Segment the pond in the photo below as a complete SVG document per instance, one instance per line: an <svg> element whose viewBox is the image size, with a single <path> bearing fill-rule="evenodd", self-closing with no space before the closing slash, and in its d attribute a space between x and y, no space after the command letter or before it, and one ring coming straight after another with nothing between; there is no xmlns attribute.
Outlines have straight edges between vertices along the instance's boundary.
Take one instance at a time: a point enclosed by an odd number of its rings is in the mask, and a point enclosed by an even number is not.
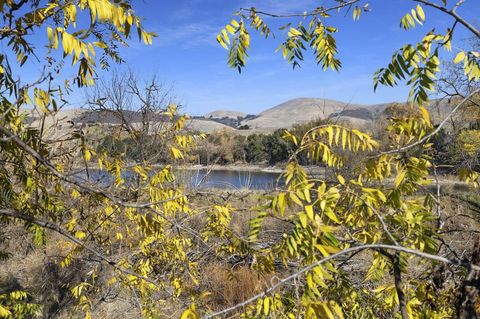
<svg viewBox="0 0 480 319"><path fill-rule="evenodd" d="M270 190L284 185L283 180L280 178L281 174L277 172L254 171L240 170L226 170L218 169L214 170L200 169L196 170L184 169L176 171L175 176L179 182L185 184L189 187L195 189L224 189L239 190L243 189L256 190ZM107 172L94 169L89 171L89 176L90 182L95 182L98 186L107 187L114 182L114 178ZM135 174L128 171L122 173L122 177L128 182ZM76 178L83 180L87 179L85 171L76 174Z"/></svg>

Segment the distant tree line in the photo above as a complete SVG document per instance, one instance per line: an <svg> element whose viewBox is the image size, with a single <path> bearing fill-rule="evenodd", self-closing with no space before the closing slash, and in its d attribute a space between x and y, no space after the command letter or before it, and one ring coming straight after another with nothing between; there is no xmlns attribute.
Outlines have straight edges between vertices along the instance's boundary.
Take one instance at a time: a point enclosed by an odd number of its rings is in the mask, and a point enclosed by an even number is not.
<svg viewBox="0 0 480 319"><path fill-rule="evenodd" d="M288 160L295 148L293 143L283 138L286 129L278 129L273 132L268 134L262 133L256 133L245 136L238 134L234 131L230 130L226 130L216 131L207 135L205 139L197 143L197 147L192 153L191 161L204 165L215 164L223 165L237 163L262 164L274 165L284 163ZM318 119L304 124L295 125L290 131L299 139L310 129L319 125L328 123L330 121ZM305 159L303 164L307 164L306 157Z"/></svg>
<svg viewBox="0 0 480 319"><path fill-rule="evenodd" d="M256 133L245 136L234 131L225 129L206 134L203 139L198 139L195 146L191 151L189 157L184 159L190 163L206 165L215 164L223 165L244 163L274 165L285 163L295 149L295 145L290 141L283 139L286 129L279 129L271 133ZM146 152L155 157L158 163L166 163L172 159L163 142L156 144L146 135L145 139L150 141L148 151L132 137L121 133L118 129L111 129L110 133L102 132L95 130L91 132L91 141L97 152L105 151L114 156L123 156L132 161L141 161L140 154ZM318 119L305 124L295 125L291 130L299 139L311 128L323 124L329 123L329 120L322 120ZM308 164L306 157L301 164Z"/></svg>
<svg viewBox="0 0 480 319"><path fill-rule="evenodd" d="M191 160L203 165L216 164L249 163L274 165L287 160L294 146L282 138L284 130L280 129L270 134L253 134L246 136L240 135L233 131L227 130L217 131L207 135L205 139L197 143L197 147L192 153Z"/></svg>

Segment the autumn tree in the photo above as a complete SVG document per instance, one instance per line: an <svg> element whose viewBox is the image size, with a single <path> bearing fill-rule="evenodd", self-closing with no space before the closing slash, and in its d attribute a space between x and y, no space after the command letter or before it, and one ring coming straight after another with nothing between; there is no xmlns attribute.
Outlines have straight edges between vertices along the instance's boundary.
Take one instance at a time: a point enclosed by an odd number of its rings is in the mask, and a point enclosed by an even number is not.
<svg viewBox="0 0 480 319"><path fill-rule="evenodd" d="M462 267L466 262L440 250L442 217L439 213L439 194L418 192L430 183L432 145L428 143L445 125L452 115L467 104L479 91L475 89L460 93L448 115L434 128L426 107L429 102L429 92L435 92L436 75L440 72L440 51L452 51L455 31L461 26L470 32L476 38L480 38L480 31L459 14L464 1L453 3L418 0L412 2L412 10L401 19L400 26L406 30L422 25L428 18L427 9L442 12L452 19L452 26L443 33L433 30L428 32L418 44L407 44L394 53L388 65L374 73L374 90L380 85L394 86L404 79L411 89L408 100L414 112L401 112L391 117L387 129L388 145L381 145L366 133L338 125L326 124L311 129L300 139L287 132L285 137L297 145L297 151L291 158L284 174L286 190L273 197L251 222L250 240L263 247L261 236L264 222L271 218L282 218L293 226L277 242L255 251L259 263L255 266L259 272L273 272L277 255L290 272L273 284L264 292L254 296L237 305L214 313L206 317L222 316L245 308L245 318L256 318L273 316L319 318L355 318L394 317L396 313L402 318L422 318L471 317L475 315L475 301L479 290L471 288L471 294L461 293L454 298L448 288L441 289L427 279L434 275L436 261ZM258 32L268 38L274 34L266 19L286 19L287 23L279 29L289 31L278 49L286 60L295 67L302 62L305 51L312 51L318 64L324 69L340 70L341 66L335 39L337 28L329 23L329 18L336 12L351 12L355 21L370 10L367 1L345 1L339 0L303 13L280 14L255 8L241 8L234 19L217 35L217 41L228 50L228 65L239 70L246 66L251 41L250 32ZM469 81L478 82L480 75L480 53L475 50L457 50L453 61ZM301 153L337 170L337 182L328 185L324 180L310 177L297 159ZM363 154L369 159L362 167L358 167L354 177L346 179L341 174L345 159L337 148L355 154ZM346 269L349 260L365 252L369 258L367 270L360 278L366 289L355 283L359 278L351 274L356 264ZM468 275L457 279L461 288L477 275L476 254L467 263ZM478 173L467 168L461 175L464 180L478 187ZM421 278L411 274L417 266L425 276ZM298 288L288 289L287 284L292 284Z"/></svg>
<svg viewBox="0 0 480 319"><path fill-rule="evenodd" d="M440 51L452 49L455 31L462 26L478 39L480 31L458 14L465 0L454 3L416 0L399 25L410 30L428 19L428 9L437 10L452 18L452 27L440 34L437 29L427 33L418 44L406 44L393 54L391 61L374 75L374 88L380 85L395 86L404 78L411 89L409 100L419 111L391 118L387 128L388 144L381 147L370 135L355 129L329 123L309 129L301 138L285 132L285 138L296 146L284 172L285 188L265 199L265 203L255 209L248 236L238 233L233 224L235 211L228 202L197 210L189 202L191 196L176 183L171 164L155 168L143 161L126 168L124 159L93 151L81 131L73 131L61 154L55 151L56 143L66 143L65 139L45 140L43 126L35 128L27 124L27 115L21 110L27 106L36 107L45 119L62 106L72 83L81 87L95 84L95 70L121 60L116 48L129 40L133 31L146 43L151 43L154 34L145 31L128 1L89 0L45 1L0 1L0 13L5 24L0 30L0 38L5 49L0 55L0 186L0 224L22 225L38 245L59 241L65 252L58 264L65 268L80 262L87 270L84 275L67 283L69 291L76 299L75 315L91 317L96 293L105 288L129 292L140 316L151 318L178 316L182 318L213 318L237 315L247 318L360 318L393 317L399 314L403 318L443 318L456 316L473 317L478 290L471 286L480 270L477 255L462 259L441 247L441 217L437 193L419 192L432 182L429 176L432 167L430 139L442 129L449 117L463 107L478 89L459 96L450 114L434 129L426 106L440 68ZM323 69L341 69L335 38L336 28L329 23L329 17L337 12L353 14L354 21L369 11L366 0L334 0L305 13L279 14L252 8L242 9L217 37L220 44L229 49L228 64L240 71L246 64L252 30L270 38L273 32L264 18L288 19L286 37L279 48L286 60L294 66L301 64L306 49L313 51L316 61ZM213 310L206 301L208 291L198 291L199 269L213 260L231 260L237 258L249 259L250 268L260 276L269 274L272 280L264 291L230 307ZM19 318L36 314L41 310L34 297L20 289L0 294L0 317ZM95 162L98 169L112 177L112 182L105 186L77 176L71 170L71 158L80 158L88 164ZM479 51L458 50L453 60L470 80L479 80ZM334 184L309 176L299 160L302 155L336 170ZM192 140L180 133L172 135L169 150L174 159L183 158ZM368 160L347 178L341 175L346 160L341 152L364 155ZM31 62L40 64L39 79L26 84L22 71ZM455 286L448 285L442 272L432 281L439 263L453 269ZM34 33L43 35L45 50L31 45L27 38ZM478 186L478 173L468 169L461 173L463 180ZM63 82L66 62L71 62L78 71L73 78ZM132 197L131 185L125 181L125 174L136 174L139 182ZM175 128L182 129L186 119L170 113ZM282 224L281 232L270 232L267 227L271 219ZM359 270L358 257L367 264ZM1 251L2 258L8 258L10 251ZM79 19L82 13L91 20Z"/></svg>
<svg viewBox="0 0 480 319"><path fill-rule="evenodd" d="M90 317L94 304L90 298L104 289L129 291L136 305L139 316L158 317L160 312L175 311L159 304L159 300L173 297L168 304L173 308L184 281L195 280L195 261L188 259L184 249L192 244L193 229L187 236L174 230L188 227L171 228L177 218L183 218L192 212L181 189L177 187L171 165L165 165L153 171L146 155L127 169L124 158L115 157L105 151L97 153L88 142L84 128L74 128L47 135L47 131L61 128L45 124L67 103L68 95L75 87L95 86L98 69L109 67L112 62L123 62L117 48L126 45L133 35L146 44L150 44L155 34L143 29L141 21L128 1L95 0L49 1L0 1L0 13L4 24L0 30L2 49L0 56L0 185L0 222L2 227L23 225L30 239L38 245L54 244L61 258L48 263L66 268L74 266L85 271L62 285L76 301L75 315ZM156 110L156 115L169 119L169 151L171 158L181 159L191 140L181 132L185 124L185 117L177 116L174 105L167 105L167 101L159 107L155 87L151 85L144 91L127 80L130 89L140 98L153 98L139 108L144 116L142 130L150 132L148 117ZM14 285L12 290L0 291L0 317L15 318L44 315L50 316L48 307L42 308L36 296ZM89 166L94 166L102 173L111 177L112 183L108 185L100 184L88 177ZM29 83L24 76L25 68L40 70L37 78ZM125 170L138 177L139 183L134 189L125 180ZM28 120L30 107L40 114L38 126L31 125ZM97 95L96 105L106 109L111 101ZM86 178L75 165L80 158L87 168ZM12 251L2 249L2 260L11 257ZM139 130L130 128L131 137L147 138L136 134ZM38 37L34 45L30 39L34 34ZM10 242L20 243L17 238L10 238ZM103 273L105 265L111 270ZM121 123L127 128L130 123Z"/></svg>

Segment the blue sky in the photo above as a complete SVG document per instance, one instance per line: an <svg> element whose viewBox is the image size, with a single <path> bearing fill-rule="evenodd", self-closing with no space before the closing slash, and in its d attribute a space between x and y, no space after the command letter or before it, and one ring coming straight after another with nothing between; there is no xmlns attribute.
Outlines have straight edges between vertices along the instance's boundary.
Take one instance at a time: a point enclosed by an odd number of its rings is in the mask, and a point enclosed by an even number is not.
<svg viewBox="0 0 480 319"><path fill-rule="evenodd" d="M152 46L145 46L132 40L131 47L122 51L127 62L117 69L130 68L142 77L150 77L153 73L166 84L174 86L175 94L187 113L197 115L218 109L232 109L254 114L292 98L303 97L329 98L354 103L367 104L406 100L408 89L403 86L396 88L381 88L374 94L371 75L379 68L387 64L393 52L404 44L416 42L435 25L440 33L452 24L451 18L426 7L427 23L422 27L406 32L398 26L401 17L417 4L410 0L369 0L371 12L363 15L360 21L354 22L350 12L346 17L343 13L330 19L330 24L338 27L337 40L343 67L340 72L324 71L313 62L310 53L300 69L293 70L275 50L284 35L283 31L276 31L276 39L266 41L254 35L247 66L241 74L226 65L226 51L217 44L215 39L217 32L232 18L236 8L253 6L266 11L281 13L300 13L305 10L329 2L313 0L186 0L166 1L145 0L133 2L138 14L145 19L144 24L147 29L157 32L159 36ZM471 21L476 19L480 10L480 0L468 0L459 12ZM463 27L458 27L456 43L461 46L461 39L468 35ZM278 25L286 20L275 21L266 19L268 23ZM108 71L99 75L108 78Z"/></svg>

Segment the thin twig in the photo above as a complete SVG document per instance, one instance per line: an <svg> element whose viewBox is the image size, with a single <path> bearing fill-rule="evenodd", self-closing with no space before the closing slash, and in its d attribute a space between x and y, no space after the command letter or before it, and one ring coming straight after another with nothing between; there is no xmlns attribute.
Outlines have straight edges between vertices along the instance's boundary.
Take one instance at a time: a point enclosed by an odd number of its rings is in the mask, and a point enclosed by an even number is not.
<svg viewBox="0 0 480 319"><path fill-rule="evenodd" d="M275 18L285 18L302 17L315 16L332 11L340 9L347 6L350 6L360 1L361 0L352 0L332 7L326 8L320 7L315 9L311 12L304 13L298 14L276 14L268 12L262 11L258 11L254 8L240 8L240 11L253 12L257 14Z"/></svg>
<svg viewBox="0 0 480 319"><path fill-rule="evenodd" d="M376 217L380 222L384 231L389 239L393 242L392 243L398 246L399 244L396 240L393 235L389 230L383 218L377 210L373 207L364 199L358 195L352 192L348 191L346 191L350 194L360 200L373 212Z"/></svg>
<svg viewBox="0 0 480 319"><path fill-rule="evenodd" d="M432 2L425 0L414 0L414 1L422 3L426 5L437 9L451 16L457 21L463 25L473 33L476 37L480 38L480 31L477 29L471 24L464 19L459 15L456 12L456 10L461 3L461 2L457 3L453 10L450 10L445 7L442 6Z"/></svg>

